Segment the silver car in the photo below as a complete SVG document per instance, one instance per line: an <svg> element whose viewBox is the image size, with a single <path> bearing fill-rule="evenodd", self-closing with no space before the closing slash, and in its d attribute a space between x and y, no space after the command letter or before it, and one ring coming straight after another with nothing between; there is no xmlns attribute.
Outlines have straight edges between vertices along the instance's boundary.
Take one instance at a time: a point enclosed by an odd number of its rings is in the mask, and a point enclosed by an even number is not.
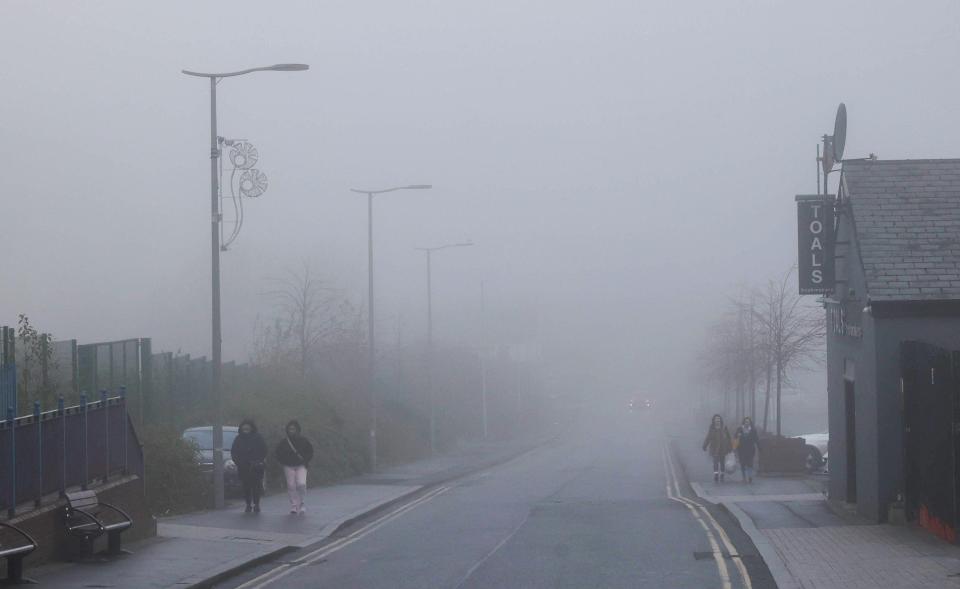
<svg viewBox="0 0 960 589"><path fill-rule="evenodd" d="M182 435L183 439L193 443L198 448L197 455L197 460L203 472L212 479L213 467L213 426L200 426L186 429ZM241 488L236 466L232 459L230 450L234 440L238 434L238 426L223 426L223 456L224 488L232 490Z"/></svg>

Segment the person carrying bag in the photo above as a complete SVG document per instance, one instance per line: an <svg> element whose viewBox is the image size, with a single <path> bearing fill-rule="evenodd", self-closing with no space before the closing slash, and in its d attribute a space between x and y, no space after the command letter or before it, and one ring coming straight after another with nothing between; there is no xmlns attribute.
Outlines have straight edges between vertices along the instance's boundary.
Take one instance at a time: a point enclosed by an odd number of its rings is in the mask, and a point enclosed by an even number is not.
<svg viewBox="0 0 960 589"><path fill-rule="evenodd" d="M289 499L291 504L290 513L304 515L306 511L305 502L307 471L309 463L313 456L313 448L309 441L303 436L300 424L297 420L292 420L286 425L286 437L279 442L275 450L275 456L278 462L283 466Z"/></svg>

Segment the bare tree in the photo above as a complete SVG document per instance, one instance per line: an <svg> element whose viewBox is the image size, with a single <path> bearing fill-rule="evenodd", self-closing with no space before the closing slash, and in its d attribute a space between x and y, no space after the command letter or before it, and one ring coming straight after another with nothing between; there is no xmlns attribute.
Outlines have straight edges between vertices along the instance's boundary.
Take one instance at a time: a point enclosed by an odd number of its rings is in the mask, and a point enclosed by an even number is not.
<svg viewBox="0 0 960 589"><path fill-rule="evenodd" d="M795 268L791 267L779 281L770 280L763 295L763 305L753 312L755 320L762 326L763 332L762 352L766 375L766 386L764 420L764 431L767 427L772 381L776 383L776 434L781 436L781 401L782 389L791 371L807 365L822 363L826 329L824 312L820 307L804 304L804 299L791 288L791 281Z"/></svg>
<svg viewBox="0 0 960 589"><path fill-rule="evenodd" d="M289 362L295 366L301 381L306 381L314 360L323 344L342 340L355 331L359 320L357 311L345 296L316 277L307 263L303 263L299 270L288 271L286 275L275 280L275 288L267 293L274 301L276 314L270 325L259 325L256 339L258 362L280 366Z"/></svg>
<svg viewBox="0 0 960 589"><path fill-rule="evenodd" d="M755 412L755 400L756 382L763 368L761 345L761 331L753 316L756 309L756 296L743 290L735 298L731 298L727 309L720 319L710 327L701 357L708 381L719 386L724 397L724 413L738 420L747 415L753 416Z"/></svg>

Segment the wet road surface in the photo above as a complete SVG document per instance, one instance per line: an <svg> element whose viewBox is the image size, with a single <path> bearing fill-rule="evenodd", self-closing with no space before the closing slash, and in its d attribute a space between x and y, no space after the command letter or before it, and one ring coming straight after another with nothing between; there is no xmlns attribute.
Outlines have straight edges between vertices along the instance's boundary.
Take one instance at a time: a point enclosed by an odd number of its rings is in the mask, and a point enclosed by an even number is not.
<svg viewBox="0 0 960 589"><path fill-rule="evenodd" d="M673 588L772 587L769 575L749 541L725 513L701 508L685 483L681 464L666 451L669 439L657 415L620 413L582 420L560 438L500 466L430 489L412 502L358 524L335 539L250 570L217 587L269 588L393 588L577 587L669 587Z"/></svg>

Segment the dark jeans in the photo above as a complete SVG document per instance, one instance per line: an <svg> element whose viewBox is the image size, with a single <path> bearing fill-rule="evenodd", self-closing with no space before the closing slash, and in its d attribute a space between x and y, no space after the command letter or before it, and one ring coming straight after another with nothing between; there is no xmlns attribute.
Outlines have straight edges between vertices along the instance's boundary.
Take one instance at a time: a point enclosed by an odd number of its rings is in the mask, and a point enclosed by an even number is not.
<svg viewBox="0 0 960 589"><path fill-rule="evenodd" d="M721 456L713 456L713 465L714 473L724 473L725 467L725 457Z"/></svg>
<svg viewBox="0 0 960 589"><path fill-rule="evenodd" d="M241 484L243 488L244 496L247 505L258 505L263 492L262 481L264 470L262 465L256 466L252 465L240 469L238 473Z"/></svg>

